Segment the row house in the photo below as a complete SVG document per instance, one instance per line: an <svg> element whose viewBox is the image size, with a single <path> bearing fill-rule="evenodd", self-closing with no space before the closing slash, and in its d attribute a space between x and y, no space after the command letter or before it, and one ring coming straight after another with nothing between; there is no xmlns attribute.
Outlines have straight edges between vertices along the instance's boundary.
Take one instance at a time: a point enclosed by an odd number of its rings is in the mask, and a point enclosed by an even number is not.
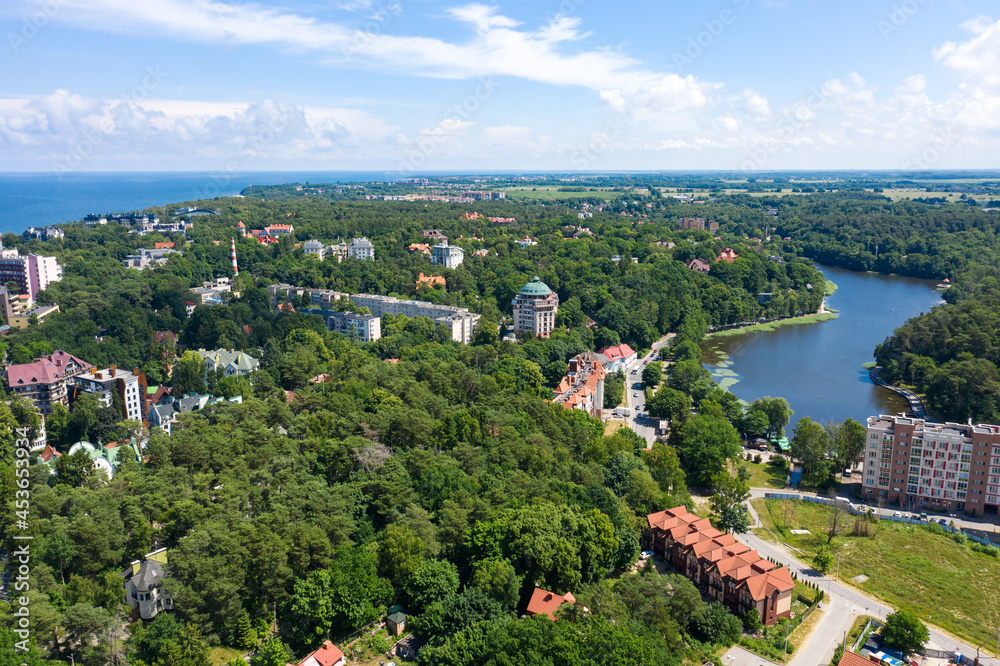
<svg viewBox="0 0 1000 666"><path fill-rule="evenodd" d="M712 527L709 520L689 513L683 505L675 508L647 515L647 527L643 531L643 542L645 547L668 559L675 569L690 579L713 601L719 601L741 617L748 612L756 612L764 625L773 625L782 617L789 617L795 584L788 569L774 564L746 545L736 541L733 535L724 533Z"/></svg>
<svg viewBox="0 0 1000 666"><path fill-rule="evenodd" d="M584 352L569 360L566 374L554 390L553 401L569 409L581 409L593 418L602 418L603 411L606 357L592 352Z"/></svg>

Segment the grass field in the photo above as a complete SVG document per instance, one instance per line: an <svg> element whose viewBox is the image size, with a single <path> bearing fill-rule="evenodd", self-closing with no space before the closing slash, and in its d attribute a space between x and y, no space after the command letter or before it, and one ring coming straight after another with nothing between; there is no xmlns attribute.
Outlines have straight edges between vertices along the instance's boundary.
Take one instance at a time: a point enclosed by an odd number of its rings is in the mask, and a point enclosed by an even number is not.
<svg viewBox="0 0 1000 666"><path fill-rule="evenodd" d="M819 323L833 319L837 317L836 313L824 312L785 319L733 329L719 331L709 334L710 337L727 337L745 334L745 333L768 332L784 326Z"/></svg>
<svg viewBox="0 0 1000 666"><path fill-rule="evenodd" d="M558 187L538 187L536 188L508 188L506 191L508 197L516 198L539 199L574 199L590 197L599 197L603 196L606 198L613 193L601 190L577 192L560 192Z"/></svg>
<svg viewBox="0 0 1000 666"><path fill-rule="evenodd" d="M749 483L751 487L758 488L763 487L779 489L785 488L787 475L787 469L779 469L763 463L759 463L748 462L744 460L740 463L746 466L751 472Z"/></svg>
<svg viewBox="0 0 1000 666"><path fill-rule="evenodd" d="M830 546L840 554L840 581L856 587L898 608L907 609L976 646L996 635L996 628L1000 623L1000 559L975 551L930 528L881 521L876 538L849 536L856 517L849 516L843 536L836 536ZM752 500L765 525L784 542L810 555L827 542L826 530L832 511L830 507L813 503L784 500ZM809 529L811 534L791 535L789 529ZM860 575L868 576L867 582L854 584L850 579Z"/></svg>
<svg viewBox="0 0 1000 666"><path fill-rule="evenodd" d="M826 279L825 284L825 293L827 297L835 293L838 289L838 285L831 281Z"/></svg>

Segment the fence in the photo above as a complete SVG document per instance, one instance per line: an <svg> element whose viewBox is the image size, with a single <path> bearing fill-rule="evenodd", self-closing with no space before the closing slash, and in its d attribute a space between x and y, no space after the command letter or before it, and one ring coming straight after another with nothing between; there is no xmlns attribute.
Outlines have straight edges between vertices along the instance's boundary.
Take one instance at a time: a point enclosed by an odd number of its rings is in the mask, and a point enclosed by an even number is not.
<svg viewBox="0 0 1000 666"><path fill-rule="evenodd" d="M850 651L860 655L859 650L866 642L869 635L873 630L883 626L882 623L874 619L870 619L866 624Z"/></svg>
<svg viewBox="0 0 1000 666"><path fill-rule="evenodd" d="M980 537L967 531L944 524L901 516L880 516L880 519L909 524L922 525L934 524L949 534L959 533L970 540L983 545L997 547L989 538ZM764 499L791 500L806 501L831 506L839 504L839 500L829 498L807 495L802 495L798 493L764 493ZM852 514L859 515L867 512L867 510L863 511L852 505L847 507Z"/></svg>

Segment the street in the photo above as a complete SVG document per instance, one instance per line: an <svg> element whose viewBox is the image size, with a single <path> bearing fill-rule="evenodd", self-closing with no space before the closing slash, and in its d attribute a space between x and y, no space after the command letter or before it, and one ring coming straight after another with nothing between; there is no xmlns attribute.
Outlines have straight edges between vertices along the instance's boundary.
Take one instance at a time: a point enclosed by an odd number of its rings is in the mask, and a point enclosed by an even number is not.
<svg viewBox="0 0 1000 666"><path fill-rule="evenodd" d="M644 392L639 387L642 383L641 373L644 367L656 358L660 349L666 345L676 334L670 333L653 343L652 348L645 356L639 357L625 369L626 379L625 387L626 405L631 409L631 414L626 420L627 426L647 441L647 448L651 448L656 439L656 420L650 418L646 412ZM640 412L643 416L639 416Z"/></svg>

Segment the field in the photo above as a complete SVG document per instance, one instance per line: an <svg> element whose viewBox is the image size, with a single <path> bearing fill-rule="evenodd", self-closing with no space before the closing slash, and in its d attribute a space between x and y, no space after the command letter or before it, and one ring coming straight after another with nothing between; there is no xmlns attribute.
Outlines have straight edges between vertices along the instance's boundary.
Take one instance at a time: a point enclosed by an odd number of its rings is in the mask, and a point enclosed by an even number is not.
<svg viewBox="0 0 1000 666"><path fill-rule="evenodd" d="M586 191L566 191L560 192L558 187L533 187L529 188L508 188L506 191L508 197L514 198L537 199L573 199L604 196L606 199L610 194L608 191L595 189Z"/></svg>
<svg viewBox="0 0 1000 666"><path fill-rule="evenodd" d="M830 312L824 312L778 320L761 324L756 324L740 328L730 329L719 331L709 334L710 337L728 337L747 333L768 332L784 326L819 323L836 318L837 314Z"/></svg>
<svg viewBox="0 0 1000 666"><path fill-rule="evenodd" d="M848 516L843 536L835 537L830 547L840 555L840 581L852 585L893 606L909 610L976 646L996 635L996 628L1000 623L1000 559L975 551L932 528L881 521L880 529L874 538L850 536L856 517ZM804 562L827 542L826 530L833 509L814 503L784 500L752 500L762 521L780 540L804 552ZM791 535L790 529L809 529L811 534ZM862 583L851 583L850 578L866 575L869 579ZM762 529L758 535L766 537L768 533Z"/></svg>
<svg viewBox="0 0 1000 666"><path fill-rule="evenodd" d="M784 489L786 484L787 474L787 468L783 468L779 469L764 463L759 463L748 462L744 460L741 464L745 465L751 473L749 483L751 487L758 488L766 487L767 488ZM748 450L743 452L744 456L748 452L755 454L754 451Z"/></svg>
<svg viewBox="0 0 1000 666"><path fill-rule="evenodd" d="M923 188L886 188L882 194L894 201L902 199L929 198L943 198L951 202L960 200L962 193L935 191L928 192ZM995 197L979 194L977 195L969 195L969 197L978 201L985 201Z"/></svg>

